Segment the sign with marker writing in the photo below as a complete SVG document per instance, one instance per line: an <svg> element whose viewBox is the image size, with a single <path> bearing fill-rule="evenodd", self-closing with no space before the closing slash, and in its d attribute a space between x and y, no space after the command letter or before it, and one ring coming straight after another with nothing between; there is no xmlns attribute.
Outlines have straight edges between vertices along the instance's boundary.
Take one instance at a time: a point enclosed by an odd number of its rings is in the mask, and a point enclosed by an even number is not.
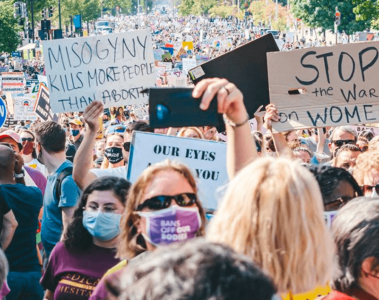
<svg viewBox="0 0 379 300"><path fill-rule="evenodd" d="M268 64L270 101L277 106L281 120L273 124L274 130L279 132L305 128L362 124L379 122L379 88L377 82L379 74L379 42L370 42L299 50L295 51L267 53Z"/></svg>
<svg viewBox="0 0 379 300"><path fill-rule="evenodd" d="M180 161L189 167L197 178L199 191L199 197L204 207L208 209L217 209L218 204L217 199L217 189L228 182L228 178L226 168L226 144L218 142L189 138L186 138L134 131L133 135L128 166L128 180L133 183L144 170L149 166L167 159Z"/></svg>
<svg viewBox="0 0 379 300"><path fill-rule="evenodd" d="M64 39L44 42L44 58L47 78L50 95L50 104L54 113L82 111L94 100L102 101L105 107L111 107L130 104L140 104L147 103L148 96L140 92L144 89L155 85L155 71L151 37L149 29L136 31L97 36L72 39Z"/></svg>
<svg viewBox="0 0 379 300"><path fill-rule="evenodd" d="M45 86L44 84L40 84L39 91L37 95L37 98L34 106L34 110L35 114L41 118L44 121L52 120L57 119L57 116L52 112L50 104L50 100L49 91Z"/></svg>
<svg viewBox="0 0 379 300"><path fill-rule="evenodd" d="M357 126L352 126L350 127L356 131L358 135L363 131L369 131L373 133L375 137L379 135L379 127L375 127L359 125Z"/></svg>

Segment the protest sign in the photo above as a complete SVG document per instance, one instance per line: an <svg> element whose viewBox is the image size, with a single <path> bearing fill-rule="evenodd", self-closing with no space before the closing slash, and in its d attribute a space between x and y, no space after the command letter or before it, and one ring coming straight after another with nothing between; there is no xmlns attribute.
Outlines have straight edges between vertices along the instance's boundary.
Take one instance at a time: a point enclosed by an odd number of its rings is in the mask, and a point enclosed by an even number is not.
<svg viewBox="0 0 379 300"><path fill-rule="evenodd" d="M286 52L268 53L268 66L270 99L278 108L280 120L272 125L277 132L306 128L362 124L379 122L379 90L377 86L377 78L379 74L379 42L371 42L363 43L306 49Z"/></svg>
<svg viewBox="0 0 379 300"><path fill-rule="evenodd" d="M162 57L164 54L165 53L163 49L154 49L153 51L154 55L154 59L158 61L162 61Z"/></svg>
<svg viewBox="0 0 379 300"><path fill-rule="evenodd" d="M133 183L142 172L150 165L167 159L176 160L184 163L192 169L194 175L198 178L199 196L204 208L216 210L218 204L216 195L217 189L227 183L228 179L225 162L226 160L226 144L198 139L184 138L134 131L131 146L128 167L128 174L127 179Z"/></svg>
<svg viewBox="0 0 379 300"><path fill-rule="evenodd" d="M8 66L0 66L0 73L7 72L8 72L9 68Z"/></svg>
<svg viewBox="0 0 379 300"><path fill-rule="evenodd" d="M14 94L13 96L14 112L14 119L17 120L29 120L33 121L38 119L37 115L34 112L34 108L36 100L36 95L30 94Z"/></svg>
<svg viewBox="0 0 379 300"><path fill-rule="evenodd" d="M358 126L349 126L356 131L358 135L363 131L368 131L372 132L375 136L379 136L379 128L377 127L366 126L360 125L356 125Z"/></svg>
<svg viewBox="0 0 379 300"><path fill-rule="evenodd" d="M39 116L41 119L45 121L50 120L54 120L56 117L52 112L50 104L49 90L42 84L40 84L39 90L35 104L34 109L35 114Z"/></svg>
<svg viewBox="0 0 379 300"><path fill-rule="evenodd" d="M15 126L19 123L18 122L17 120L13 120L15 119L11 116L8 116L5 121L4 125L2 126L5 128L10 128Z"/></svg>
<svg viewBox="0 0 379 300"><path fill-rule="evenodd" d="M193 42L191 41L185 41L187 42L182 42L182 48L186 49L185 48L187 47L187 50L193 50L194 48Z"/></svg>
<svg viewBox="0 0 379 300"><path fill-rule="evenodd" d="M94 100L101 100L105 107L111 107L129 104L138 104L147 103L147 96L140 92L147 87L154 86L156 77L155 72L150 30L139 30L100 36L95 36L72 39L63 39L51 41L44 41L44 58L52 109L55 113L64 112L83 111Z"/></svg>
<svg viewBox="0 0 379 300"><path fill-rule="evenodd" d="M6 95L6 99L8 111L13 115L14 113L14 107L12 94L9 92L7 92Z"/></svg>
<svg viewBox="0 0 379 300"><path fill-rule="evenodd" d="M7 116L7 112L6 105L3 99L0 96L0 129L3 126L6 120Z"/></svg>
<svg viewBox="0 0 379 300"><path fill-rule="evenodd" d="M174 55L174 48L166 47L161 47L161 49L162 49L166 52L171 53L169 54Z"/></svg>
<svg viewBox="0 0 379 300"><path fill-rule="evenodd" d="M23 73L19 72L5 72L3 73L2 74L2 89L4 93L9 92L13 94L16 93L16 94L24 92L25 82Z"/></svg>
<svg viewBox="0 0 379 300"><path fill-rule="evenodd" d="M267 62L266 53L279 50L272 35L269 34L248 43L229 52L211 60L189 71L189 75L195 84L204 79L217 77L226 79L237 86L242 92L244 96L244 102L250 116L253 116L256 111L261 105L265 106L269 104L268 80L267 67Z"/></svg>
<svg viewBox="0 0 379 300"><path fill-rule="evenodd" d="M185 74L189 73L187 72L197 66L196 58L184 58L182 59L183 65L183 71Z"/></svg>

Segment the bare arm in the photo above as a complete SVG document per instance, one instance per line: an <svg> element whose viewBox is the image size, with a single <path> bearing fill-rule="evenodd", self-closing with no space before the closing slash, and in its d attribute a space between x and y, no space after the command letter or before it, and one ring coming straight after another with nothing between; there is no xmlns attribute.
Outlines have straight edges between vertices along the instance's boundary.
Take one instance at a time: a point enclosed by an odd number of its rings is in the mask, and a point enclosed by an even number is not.
<svg viewBox="0 0 379 300"><path fill-rule="evenodd" d="M244 105L242 92L233 84L224 79L205 79L197 84L193 92L193 97L198 98L203 95L200 108L204 110L208 109L210 103L217 93L218 108L218 112L225 114L228 120L236 124L244 124L237 127L233 127L227 124L228 141L227 146L227 167L229 178L231 179L245 166L257 157L257 153L254 141L251 135L247 111Z"/></svg>
<svg viewBox="0 0 379 300"><path fill-rule="evenodd" d="M266 123L267 129L269 129L272 133L273 138L276 150L279 155L285 152L292 153L292 152L286 141L284 136L280 133L276 133L272 132L272 122L278 122L279 120L279 115L276 106L273 104L269 104L266 108Z"/></svg>
<svg viewBox="0 0 379 300"><path fill-rule="evenodd" d="M85 121L88 125L88 129L78 150L76 153L74 160L73 177L74 180L81 190L82 190L98 177L89 170L92 168L92 151L96 141L97 132L100 126L99 121L99 117L103 111L103 104L98 101L94 101L86 108L83 115Z"/></svg>
<svg viewBox="0 0 379 300"><path fill-rule="evenodd" d="M63 227L61 239L62 240L65 235L67 228L71 221L76 208L75 206L73 207L62 207L62 217Z"/></svg>
<svg viewBox="0 0 379 300"><path fill-rule="evenodd" d="M0 236L0 241L1 249L4 250L8 247L11 242L14 235L14 233L18 225L18 223L16 220L12 210L11 209L8 213L3 216L3 220L2 229Z"/></svg>
<svg viewBox="0 0 379 300"><path fill-rule="evenodd" d="M324 147L326 139L326 135L323 130L322 128L317 128L318 132L318 141L317 148L316 152L322 154L324 151Z"/></svg>
<svg viewBox="0 0 379 300"><path fill-rule="evenodd" d="M21 174L23 169L24 161L21 154L19 154L15 153L15 171L14 169L15 174ZM18 183L25 185L25 181L24 177L18 178L15 177L15 182ZM26 173L26 171L24 168L24 173Z"/></svg>
<svg viewBox="0 0 379 300"><path fill-rule="evenodd" d="M51 291L50 290L46 290L46 292L44 296L44 299L42 300L54 300L54 293Z"/></svg>

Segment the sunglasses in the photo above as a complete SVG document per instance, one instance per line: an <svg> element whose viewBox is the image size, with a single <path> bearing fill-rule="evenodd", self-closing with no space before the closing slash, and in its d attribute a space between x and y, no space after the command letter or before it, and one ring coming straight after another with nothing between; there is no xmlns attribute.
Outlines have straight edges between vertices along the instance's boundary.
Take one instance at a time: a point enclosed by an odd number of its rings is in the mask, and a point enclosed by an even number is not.
<svg viewBox="0 0 379 300"><path fill-rule="evenodd" d="M366 185L361 186L361 188L364 194L367 192L368 192L372 193L374 188L375 188L377 194L379 194L379 184L378 184L374 186Z"/></svg>
<svg viewBox="0 0 379 300"><path fill-rule="evenodd" d="M368 147L369 148L366 144L366 146L364 146L360 148L362 152L364 152L368 151Z"/></svg>
<svg viewBox="0 0 379 300"><path fill-rule="evenodd" d="M123 145L124 150L128 152L130 151L130 148L131 142L125 142Z"/></svg>
<svg viewBox="0 0 379 300"><path fill-rule="evenodd" d="M190 206L196 203L197 203L197 198L196 194L192 193L184 193L182 194L170 196L164 195L156 196L146 200L141 204L137 207L137 211L139 211L146 207L152 210L159 210L167 208L171 205L171 201L174 200L179 206L183 207Z"/></svg>
<svg viewBox="0 0 379 300"><path fill-rule="evenodd" d="M324 205L328 207L328 208L333 210L337 210L341 208L351 200L352 198L348 196L342 196L344 197L340 197L335 200L331 201Z"/></svg>
<svg viewBox="0 0 379 300"><path fill-rule="evenodd" d="M27 141L32 142L35 140L32 138L26 138L24 137L20 139L22 140L20 141L24 142Z"/></svg>
<svg viewBox="0 0 379 300"><path fill-rule="evenodd" d="M340 147L346 144L354 144L354 145L356 144L355 140L336 140L331 142L338 147Z"/></svg>

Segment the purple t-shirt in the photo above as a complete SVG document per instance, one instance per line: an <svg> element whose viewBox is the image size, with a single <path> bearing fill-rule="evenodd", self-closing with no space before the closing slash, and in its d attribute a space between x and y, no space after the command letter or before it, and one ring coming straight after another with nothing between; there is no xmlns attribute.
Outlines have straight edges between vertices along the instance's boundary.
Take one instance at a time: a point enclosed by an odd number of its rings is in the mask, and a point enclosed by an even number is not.
<svg viewBox="0 0 379 300"><path fill-rule="evenodd" d="M27 166L24 166L25 171L27 172L34 182L37 187L41 190L42 194L43 195L44 195L47 182L47 180L45 176L38 170L31 168Z"/></svg>
<svg viewBox="0 0 379 300"><path fill-rule="evenodd" d="M59 242L52 251L46 270L41 280L41 284L44 288L54 292L54 300L61 300L65 299L76 300L90 299L89 298L102 277L107 270L117 264L119 260L115 258L116 250L112 249L102 248L92 244L89 249L82 253L74 253L67 251L62 242Z"/></svg>

